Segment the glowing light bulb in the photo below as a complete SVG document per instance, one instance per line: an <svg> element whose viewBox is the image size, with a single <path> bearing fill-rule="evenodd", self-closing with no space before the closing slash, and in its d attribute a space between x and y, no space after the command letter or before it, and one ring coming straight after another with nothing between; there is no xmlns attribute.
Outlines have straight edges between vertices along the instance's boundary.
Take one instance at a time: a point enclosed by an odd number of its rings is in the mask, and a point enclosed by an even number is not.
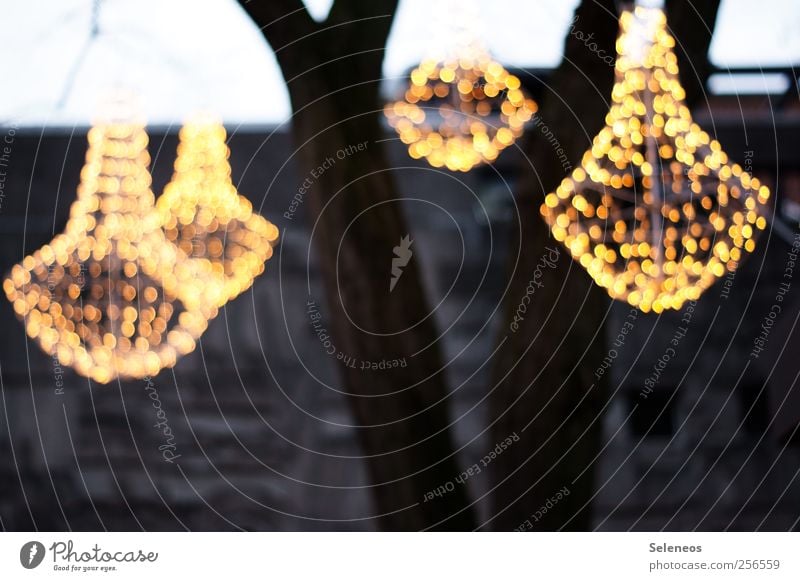
<svg viewBox="0 0 800 581"><path fill-rule="evenodd" d="M605 127L595 136L579 167L545 198L541 211L554 236L613 298L623 300L645 312L679 308L688 300L695 300L718 278L737 267L743 251L751 252L755 248L754 235L766 226L766 219L757 212L769 199L769 190L728 158L718 142L714 140L694 122L684 102L684 91L679 82L677 60L673 50L674 40L667 31L665 14L660 9L638 7L622 14L612 100Z"/></svg>
<svg viewBox="0 0 800 581"><path fill-rule="evenodd" d="M190 309L177 298L177 288L193 275L181 259L181 252L165 238L154 209L154 197L150 189L149 158L146 148L148 140L143 126L135 123L113 123L94 126L88 133L89 144L76 200L72 206L65 231L14 267L2 285L18 316L24 320L27 334L63 364L101 383L107 383L116 377L137 378L157 374L162 368L173 366L179 357L195 349L195 340L206 328L207 320L199 311Z"/></svg>
<svg viewBox="0 0 800 581"><path fill-rule="evenodd" d="M520 79L510 74L483 50L473 45L460 49L458 56L441 62L427 59L412 71L408 88L403 99L386 105L384 112L391 126L395 128L402 142L408 145L409 156L416 159L424 158L434 167L446 167L453 171L467 171L482 163L494 161L503 149L513 144L537 110L537 104L522 93Z"/></svg>
<svg viewBox="0 0 800 581"><path fill-rule="evenodd" d="M180 141L172 179L157 202L158 213L167 238L174 243L187 255L195 276L190 280L184 281L178 291L183 300L193 307L200 308L209 317L213 317L221 306L250 287L254 279L264 271L264 263L271 257L278 238L278 227L253 211L251 203L238 193L231 179L231 170L225 130L221 124L207 119L201 119L184 125L180 132Z"/></svg>

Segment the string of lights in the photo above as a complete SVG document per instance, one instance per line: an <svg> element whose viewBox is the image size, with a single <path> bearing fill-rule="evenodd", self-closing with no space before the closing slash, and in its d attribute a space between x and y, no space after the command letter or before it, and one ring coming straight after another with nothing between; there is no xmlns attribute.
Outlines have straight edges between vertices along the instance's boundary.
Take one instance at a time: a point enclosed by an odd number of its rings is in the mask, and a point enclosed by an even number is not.
<svg viewBox="0 0 800 581"><path fill-rule="evenodd" d="M546 198L540 210L554 235L612 298L623 300L645 312L680 308L688 300L695 300L719 277L736 268L743 251L754 250L756 231L766 228L766 220L757 210L770 199L769 189L729 159L719 143L693 121L678 76L677 58L673 51L675 40L668 34L663 10L638 6L621 14L612 102L603 127L584 154L580 165Z"/></svg>

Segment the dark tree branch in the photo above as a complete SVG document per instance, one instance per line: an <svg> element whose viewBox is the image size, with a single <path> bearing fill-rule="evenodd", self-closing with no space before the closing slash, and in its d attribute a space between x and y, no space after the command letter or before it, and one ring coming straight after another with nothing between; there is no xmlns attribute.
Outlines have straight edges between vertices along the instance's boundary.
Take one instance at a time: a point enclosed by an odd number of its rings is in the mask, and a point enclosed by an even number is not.
<svg viewBox="0 0 800 581"><path fill-rule="evenodd" d="M316 28L316 23L308 12L303 0L238 0L242 8L259 27L268 39L274 40L281 46L289 44L296 39L313 33Z"/></svg>
<svg viewBox="0 0 800 581"><path fill-rule="evenodd" d="M350 22L382 15L392 15L396 12L398 0L351 0L347 1L337 0L332 7L327 20L328 23L334 24L346 22ZM385 33L388 37L388 28Z"/></svg>

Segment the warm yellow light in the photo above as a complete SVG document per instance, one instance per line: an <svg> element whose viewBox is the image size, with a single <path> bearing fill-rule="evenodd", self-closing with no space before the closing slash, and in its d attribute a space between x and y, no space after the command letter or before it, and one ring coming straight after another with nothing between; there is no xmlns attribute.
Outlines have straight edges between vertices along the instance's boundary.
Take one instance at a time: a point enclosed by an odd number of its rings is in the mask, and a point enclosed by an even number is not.
<svg viewBox="0 0 800 581"><path fill-rule="evenodd" d="M220 124L206 119L186 124L180 131L180 140L173 178L157 201L157 208L166 236L186 254L195 276L192 280L184 282L178 292L187 305L199 308L209 317L214 316L218 307L250 287L254 279L264 271L264 264L271 256L278 237L277 227L253 211L251 203L238 193L232 182L225 128Z"/></svg>
<svg viewBox="0 0 800 581"><path fill-rule="evenodd" d="M475 47L467 47L458 56L443 62L425 60L411 73L409 86L403 100L388 104L384 112L390 124L397 132L412 158L425 158L433 167L446 167L453 171L468 171L478 164L494 161L501 150L511 145L522 133L525 125L537 111L537 104L523 95L518 77L510 74L484 51Z"/></svg>
<svg viewBox="0 0 800 581"><path fill-rule="evenodd" d="M38 342L42 348L79 373L104 384L117 377L138 378L155 374L195 348L195 340L207 327L206 317L197 310L190 309L177 298L177 289L194 275L181 258L182 252L166 240L156 214L148 169L147 136L141 124L122 123L95 126L88 133L89 145L76 200L73 204L65 231L13 268L3 287L18 316L24 319L27 334Z"/></svg>
<svg viewBox="0 0 800 581"><path fill-rule="evenodd" d="M667 31L665 14L659 9L638 7L622 14L611 106L605 126L594 138L581 163L542 204L541 211L556 239L562 242L612 298L626 301L645 312L679 308L688 300L695 300L719 277L736 268L742 249L753 251L753 236L767 224L754 210L768 201L769 190L737 165L731 164L719 144L695 123L683 101L685 93L678 80L677 59L673 51L674 40Z"/></svg>

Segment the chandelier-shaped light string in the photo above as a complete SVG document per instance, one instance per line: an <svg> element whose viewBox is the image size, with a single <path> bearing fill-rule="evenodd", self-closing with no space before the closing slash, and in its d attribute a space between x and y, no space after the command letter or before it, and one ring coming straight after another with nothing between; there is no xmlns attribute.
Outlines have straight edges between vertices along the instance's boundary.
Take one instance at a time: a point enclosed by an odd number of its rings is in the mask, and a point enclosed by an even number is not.
<svg viewBox="0 0 800 581"><path fill-rule="evenodd" d="M722 147L694 122L684 102L684 91L679 82L674 40L667 31L665 14L661 9L638 7L621 14L612 102L604 127L594 138L579 167L545 198L541 211L555 238L564 244L598 284L606 289L612 298L623 300L645 312L681 308L686 300L695 300L719 277L736 268L744 250L753 251L756 230L766 228L766 220L757 210L769 199L769 190L735 163L730 162Z"/></svg>
<svg viewBox="0 0 800 581"><path fill-rule="evenodd" d="M179 288L194 277L180 250L166 240L155 211L149 171L148 138L141 123L102 123L89 131L87 153L76 200L73 204L65 231L14 267L2 286L15 311L24 321L27 334L38 342L44 351L56 356L60 362L101 383L107 383L116 377L137 378L155 374L195 348L195 340L207 327L206 317L196 309L190 309L177 298Z"/></svg>
<svg viewBox="0 0 800 581"><path fill-rule="evenodd" d="M426 58L411 72L409 84L402 99L386 105L384 112L390 124L397 132L402 142L407 145L409 155L416 159L425 158L433 167L446 167L453 171L468 171L479 164L494 161L502 150L512 144L522 134L525 125L537 111L536 103L524 95L519 78L511 74L501 65L493 60L476 33L477 14L470 10L471 3L462 3L452 5L448 18L452 21L456 43L448 56Z"/></svg>
<svg viewBox="0 0 800 581"><path fill-rule="evenodd" d="M231 179L231 170L225 129L222 125L209 119L199 119L185 125L181 130L173 178L157 201L157 208L166 236L188 256L195 278L181 286L178 293L189 306L200 308L208 318L214 316L218 308L250 287L256 277L264 271L264 263L271 257L278 238L278 228L254 211L250 202L238 193Z"/></svg>

